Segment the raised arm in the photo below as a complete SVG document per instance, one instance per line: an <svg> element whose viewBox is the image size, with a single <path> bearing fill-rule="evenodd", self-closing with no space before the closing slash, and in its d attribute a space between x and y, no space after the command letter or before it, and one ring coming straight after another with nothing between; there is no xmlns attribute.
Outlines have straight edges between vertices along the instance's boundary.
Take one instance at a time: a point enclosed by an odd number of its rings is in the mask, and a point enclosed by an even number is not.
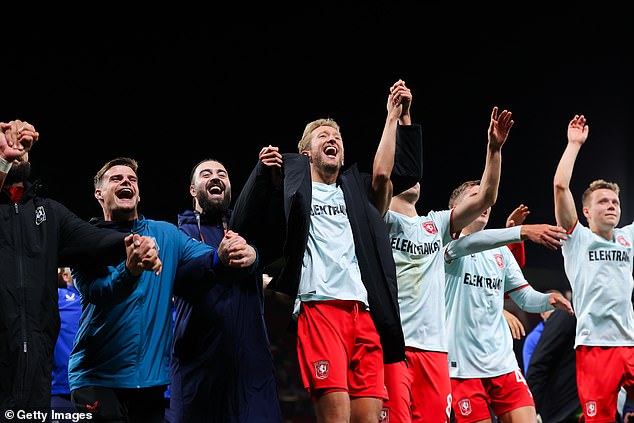
<svg viewBox="0 0 634 423"><path fill-rule="evenodd" d="M39 138L39 134L32 125L24 121L17 120L7 123L0 122L0 189L4 184L5 178L13 164L14 160L18 159L28 152L32 146Z"/></svg>
<svg viewBox="0 0 634 423"><path fill-rule="evenodd" d="M396 131L399 120L403 123L410 124L411 120L409 113L412 97L411 91L405 85L404 81L398 80L390 89L387 102L387 115L381 139L374 158L372 178L372 200L382 217L387 211L392 195L392 183L390 178L394 164L395 149L396 141Z"/></svg>
<svg viewBox="0 0 634 423"><path fill-rule="evenodd" d="M569 123L567 132L568 142L557 167L553 182L554 193L555 215L557 223L563 227L568 231L572 230L578 219L575 203L570 188L570 182L575 162L582 145L584 144L588 136L589 127L586 124L586 120L584 116L575 115L573 119Z"/></svg>
<svg viewBox="0 0 634 423"><path fill-rule="evenodd" d="M465 227L496 202L501 172L501 149L507 138L510 130L514 123L511 112L504 110L498 115L498 108L496 105L492 110L489 128L488 129L488 140L486 161L484 170L480 182L480 186L478 194L467 198L456 206L453 214L452 227L454 233L458 233Z"/></svg>

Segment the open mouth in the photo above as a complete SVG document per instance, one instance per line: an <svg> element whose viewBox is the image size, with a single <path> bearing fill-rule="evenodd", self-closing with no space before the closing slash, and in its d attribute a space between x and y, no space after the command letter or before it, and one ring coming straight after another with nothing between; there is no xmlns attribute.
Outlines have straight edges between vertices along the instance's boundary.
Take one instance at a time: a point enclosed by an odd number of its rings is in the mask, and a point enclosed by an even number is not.
<svg viewBox="0 0 634 423"><path fill-rule="evenodd" d="M121 199L131 199L134 197L134 193L132 189L128 188L123 188L117 192L117 197Z"/></svg>
<svg viewBox="0 0 634 423"><path fill-rule="evenodd" d="M209 185L208 190L209 194L213 196L219 196L223 194L224 192L224 186L221 184L214 184L210 186Z"/></svg>
<svg viewBox="0 0 634 423"><path fill-rule="evenodd" d="M331 145L327 145L323 150L325 155L330 158L336 158L338 152L336 147Z"/></svg>

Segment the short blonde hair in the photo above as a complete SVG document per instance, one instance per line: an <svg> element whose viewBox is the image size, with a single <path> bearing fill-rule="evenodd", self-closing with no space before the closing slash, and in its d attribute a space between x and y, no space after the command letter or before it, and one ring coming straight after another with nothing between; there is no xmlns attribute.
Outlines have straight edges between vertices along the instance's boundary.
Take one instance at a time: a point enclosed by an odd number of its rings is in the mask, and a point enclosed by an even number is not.
<svg viewBox="0 0 634 423"><path fill-rule="evenodd" d="M588 204L589 200L592 193L600 189L606 189L614 191L618 197L620 190L620 188L617 183L611 182L606 181L602 179L598 179L590 183L588 187L582 195L582 204L585 208Z"/></svg>
<svg viewBox="0 0 634 423"><path fill-rule="evenodd" d="M328 118L322 118L313 121L307 124L304 130L302 137L298 143L298 150L300 153L309 149L312 138L312 132L316 129L322 126L329 126L335 129L340 132L340 128L338 124L332 119Z"/></svg>
<svg viewBox="0 0 634 423"><path fill-rule="evenodd" d="M450 197L449 202L449 209L453 208L466 190L474 186L479 186L481 181L479 180L473 180L467 181L462 183L461 185L454 189Z"/></svg>

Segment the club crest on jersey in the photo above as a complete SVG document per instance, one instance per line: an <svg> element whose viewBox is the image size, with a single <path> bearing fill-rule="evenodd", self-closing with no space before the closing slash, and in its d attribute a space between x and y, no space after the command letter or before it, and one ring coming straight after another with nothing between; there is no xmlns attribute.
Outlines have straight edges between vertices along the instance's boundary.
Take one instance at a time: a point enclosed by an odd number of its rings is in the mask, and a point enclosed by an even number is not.
<svg viewBox="0 0 634 423"><path fill-rule="evenodd" d="M382 408L380 415L379 423L389 423L390 419L389 408Z"/></svg>
<svg viewBox="0 0 634 423"><path fill-rule="evenodd" d="M430 221L422 223L423 228L430 234L436 234L438 231L435 225L432 221Z"/></svg>
<svg viewBox="0 0 634 423"><path fill-rule="evenodd" d="M625 247L630 247L631 245L624 236L620 235L619 235L616 240L621 245Z"/></svg>
<svg viewBox="0 0 634 423"><path fill-rule="evenodd" d="M597 406L595 401L587 401L586 404L586 414L588 417L592 417L596 416L597 410Z"/></svg>
<svg viewBox="0 0 634 423"><path fill-rule="evenodd" d="M317 379L326 379L329 375L329 361L327 360L321 360L314 362L315 375Z"/></svg>
<svg viewBox="0 0 634 423"><path fill-rule="evenodd" d="M499 268L504 268L504 264L502 255L500 254L494 254L495 261Z"/></svg>
<svg viewBox="0 0 634 423"><path fill-rule="evenodd" d="M471 414L472 410L470 399L466 398L468 399L462 399L458 401L458 405L460 412L463 416L467 416Z"/></svg>
<svg viewBox="0 0 634 423"><path fill-rule="evenodd" d="M39 226L39 225L45 221L46 221L46 216L45 211L43 206L38 206L35 211L35 224Z"/></svg>

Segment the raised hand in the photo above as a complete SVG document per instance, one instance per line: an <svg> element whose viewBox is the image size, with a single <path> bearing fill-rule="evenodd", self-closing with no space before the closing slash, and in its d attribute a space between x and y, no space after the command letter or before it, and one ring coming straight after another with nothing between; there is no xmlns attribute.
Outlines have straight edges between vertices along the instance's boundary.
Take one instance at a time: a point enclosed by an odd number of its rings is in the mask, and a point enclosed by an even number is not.
<svg viewBox="0 0 634 423"><path fill-rule="evenodd" d="M511 111L504 110L498 115L498 107L494 106L491 115L490 125L488 129L488 138L491 145L496 148L501 148L508 136L510 130L515 122L511 119L512 115Z"/></svg>
<svg viewBox="0 0 634 423"><path fill-rule="evenodd" d="M552 250L557 250L562 245L561 241L568 239L567 234L564 228L560 226L556 226L545 224L533 224L529 225L522 225L521 230L521 236L522 240L529 239L535 243L543 245Z"/></svg>
<svg viewBox="0 0 634 423"><path fill-rule="evenodd" d="M402 125L410 125L411 123L410 111L412 99L412 93L406 86L404 80L398 80L390 89L390 93L388 97L387 106L388 114L396 113L399 119L399 120Z"/></svg>
<svg viewBox="0 0 634 423"><path fill-rule="evenodd" d="M262 148L259 154L259 160L267 166L272 167L280 168L281 169L283 161L282 156L279 152L279 148L274 146L270 145Z"/></svg>
<svg viewBox="0 0 634 423"><path fill-rule="evenodd" d="M568 142L574 144L583 145L588 137L589 127L586 123L586 118L582 115L575 115L573 119L569 122L567 133L568 138Z"/></svg>
<svg viewBox="0 0 634 423"><path fill-rule="evenodd" d="M513 210L507 218L506 223L506 228L511 227L523 224L524 221L528 214L530 214L528 207L521 203L517 208Z"/></svg>
<svg viewBox="0 0 634 423"><path fill-rule="evenodd" d="M0 157L4 157L6 161L12 161L20 157L31 149L32 145L39 140L39 133L35 130L34 126L25 121L15 120L8 123L0 123Z"/></svg>

